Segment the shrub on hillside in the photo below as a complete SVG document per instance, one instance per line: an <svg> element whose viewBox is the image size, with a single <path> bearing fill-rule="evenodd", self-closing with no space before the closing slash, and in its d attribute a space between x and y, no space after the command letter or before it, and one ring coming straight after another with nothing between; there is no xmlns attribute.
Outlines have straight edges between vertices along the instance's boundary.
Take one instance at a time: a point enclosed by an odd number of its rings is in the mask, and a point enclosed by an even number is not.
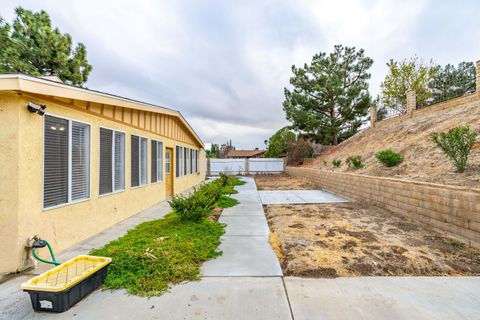
<svg viewBox="0 0 480 320"><path fill-rule="evenodd" d="M341 165L341 163L342 161L338 159L336 159L332 160L332 162L333 166L338 167L342 166Z"/></svg>
<svg viewBox="0 0 480 320"><path fill-rule="evenodd" d="M447 132L435 133L432 135L432 139L452 161L457 172L464 172L467 164L468 158L476 139L477 133L476 131L472 130L467 126L463 127L457 127Z"/></svg>
<svg viewBox="0 0 480 320"><path fill-rule="evenodd" d="M346 160L346 162L349 168L352 169L360 169L364 168L364 165L362 161L361 156L355 155L357 156L349 156Z"/></svg>
<svg viewBox="0 0 480 320"><path fill-rule="evenodd" d="M301 138L299 138L295 143L289 146L287 153L287 164L290 165L298 165L303 164L305 158L310 157L312 156L313 150L311 144L307 141Z"/></svg>
<svg viewBox="0 0 480 320"><path fill-rule="evenodd" d="M376 153L375 156L381 163L387 167L392 167L397 165L403 162L403 156L391 150L387 149Z"/></svg>

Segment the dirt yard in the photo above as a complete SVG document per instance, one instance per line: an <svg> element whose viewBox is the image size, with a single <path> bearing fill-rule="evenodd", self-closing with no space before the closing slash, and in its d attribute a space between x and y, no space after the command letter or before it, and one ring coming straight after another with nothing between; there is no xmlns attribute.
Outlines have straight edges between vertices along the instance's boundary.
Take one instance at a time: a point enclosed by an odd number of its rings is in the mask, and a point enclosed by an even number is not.
<svg viewBox="0 0 480 320"><path fill-rule="evenodd" d="M357 203L344 203L340 204L296 205L269 205L264 207L271 230L270 242L281 262L283 270L286 275L329 278L343 276L397 276L404 275L419 276L462 275L480 275L480 251L465 247L463 243L442 236L438 233L403 218L395 216L388 212ZM257 186L266 190L278 185L278 189L300 189L305 188L300 179L282 176L278 179L272 176L256 178Z"/></svg>

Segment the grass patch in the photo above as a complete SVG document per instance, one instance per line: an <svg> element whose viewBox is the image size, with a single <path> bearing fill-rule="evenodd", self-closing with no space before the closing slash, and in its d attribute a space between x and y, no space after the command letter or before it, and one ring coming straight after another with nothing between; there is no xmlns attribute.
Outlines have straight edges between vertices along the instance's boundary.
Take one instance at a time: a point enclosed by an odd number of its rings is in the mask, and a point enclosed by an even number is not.
<svg viewBox="0 0 480 320"><path fill-rule="evenodd" d="M216 205L221 208L227 208L232 207L238 204L239 202L235 199L224 195L220 197L221 198L217 201Z"/></svg>
<svg viewBox="0 0 480 320"><path fill-rule="evenodd" d="M460 249L464 249L466 244L458 240L449 238L450 239L446 239L445 242L455 248Z"/></svg>
<svg viewBox="0 0 480 320"><path fill-rule="evenodd" d="M220 243L220 237L224 232L224 227L221 223L204 220L199 222L181 221L177 215L169 214L162 219L142 223L122 237L109 243L100 249L95 249L90 252L90 255L112 257L112 262L103 288L114 289L124 288L131 294L143 296L161 295L168 290L171 284L176 284L189 280L198 280L200 273L200 263L221 255L216 249Z"/></svg>

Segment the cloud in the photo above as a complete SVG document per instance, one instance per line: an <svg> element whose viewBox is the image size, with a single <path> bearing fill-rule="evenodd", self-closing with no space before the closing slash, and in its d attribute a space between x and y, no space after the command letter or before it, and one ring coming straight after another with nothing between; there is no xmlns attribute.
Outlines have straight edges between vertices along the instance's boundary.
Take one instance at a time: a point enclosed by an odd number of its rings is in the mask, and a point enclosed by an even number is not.
<svg viewBox="0 0 480 320"><path fill-rule="evenodd" d="M348 1L276 1L272 0L218 1L129 1L97 0L69 1L53 0L45 2L3 0L0 4L0 11L7 20L12 20L14 7L20 5L33 10L45 9L50 15L54 24L64 32L70 33L75 41L86 43L90 62L94 68L87 85L91 88L162 105L182 111L204 141L221 143L230 138L240 148L262 147L264 140L287 123L282 109L283 87L288 86L291 64L301 65L311 60L313 54L322 51L330 52L335 44L362 47L375 62L372 68L371 90L375 95L386 71L385 63L391 58L405 58L415 54L428 58L438 56L443 63L478 58L480 43L473 40L480 36L479 20L472 13L478 12L479 5L472 1L465 2L461 9L453 3L426 1L379 1L356 0Z"/></svg>

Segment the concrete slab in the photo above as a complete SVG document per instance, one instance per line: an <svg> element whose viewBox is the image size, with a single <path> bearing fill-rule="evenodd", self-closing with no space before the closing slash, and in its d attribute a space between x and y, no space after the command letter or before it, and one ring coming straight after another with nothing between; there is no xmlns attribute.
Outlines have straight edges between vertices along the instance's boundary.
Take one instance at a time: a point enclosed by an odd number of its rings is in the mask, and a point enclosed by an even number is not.
<svg viewBox="0 0 480 320"><path fill-rule="evenodd" d="M264 191L258 191L262 204L301 204L324 203L350 202L349 200L321 190L268 190Z"/></svg>
<svg viewBox="0 0 480 320"><path fill-rule="evenodd" d="M250 204L246 205L240 204L236 206L229 208L225 209L222 214L222 216L265 216L262 205L258 203L256 204Z"/></svg>
<svg viewBox="0 0 480 320"><path fill-rule="evenodd" d="M291 319L287 300L281 278L208 278L197 281L175 286L170 292L159 297L145 298L127 295L124 290L108 291L97 290L65 313L59 314L34 313L31 308L24 308L28 311L22 314L8 313L8 319L75 319L79 320L88 319L167 319L172 320L189 319L209 319L216 320L239 319L275 319L284 320Z"/></svg>
<svg viewBox="0 0 480 320"><path fill-rule="evenodd" d="M340 319L345 320L352 319L439 319L479 319L480 305L480 277L370 277L323 279L310 279L285 277L285 283L295 320L311 319Z"/></svg>
<svg viewBox="0 0 480 320"><path fill-rule="evenodd" d="M202 266L202 276L208 277L223 276L230 276L234 277L241 276L262 276L266 277L277 276L282 276L282 270L275 254L268 243L268 236L223 236L219 249L224 253L219 258L205 262Z"/></svg>
<svg viewBox="0 0 480 320"><path fill-rule="evenodd" d="M267 221L264 215L235 216L224 216L222 215L218 221L226 224L225 236L268 236L270 231L268 226Z"/></svg>

